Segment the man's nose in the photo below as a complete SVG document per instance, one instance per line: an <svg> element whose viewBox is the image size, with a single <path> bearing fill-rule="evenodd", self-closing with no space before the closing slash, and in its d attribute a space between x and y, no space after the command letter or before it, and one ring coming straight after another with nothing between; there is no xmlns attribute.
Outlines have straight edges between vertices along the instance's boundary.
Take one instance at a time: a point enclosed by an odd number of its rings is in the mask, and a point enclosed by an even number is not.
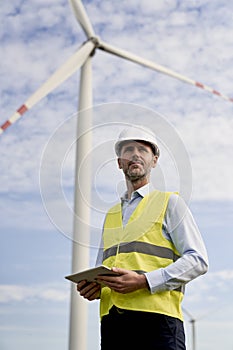
<svg viewBox="0 0 233 350"><path fill-rule="evenodd" d="M140 153L138 149L136 148L138 147L134 147L132 154L132 157L137 157L137 159L140 155Z"/></svg>

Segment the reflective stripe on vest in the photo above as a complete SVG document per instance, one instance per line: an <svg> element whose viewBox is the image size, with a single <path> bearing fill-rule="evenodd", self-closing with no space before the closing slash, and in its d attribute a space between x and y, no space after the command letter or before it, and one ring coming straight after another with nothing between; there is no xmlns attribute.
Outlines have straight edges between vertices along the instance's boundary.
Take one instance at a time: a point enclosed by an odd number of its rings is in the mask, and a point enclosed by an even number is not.
<svg viewBox="0 0 233 350"><path fill-rule="evenodd" d="M118 252L118 254L123 253L138 252L144 254L155 256L168 259L175 261L179 258L179 255L175 254L175 253L172 249L164 247L152 245L153 244L142 242L131 242L129 243L122 243L118 246L114 246L105 250L103 254L103 260L105 260L111 256L115 256Z"/></svg>

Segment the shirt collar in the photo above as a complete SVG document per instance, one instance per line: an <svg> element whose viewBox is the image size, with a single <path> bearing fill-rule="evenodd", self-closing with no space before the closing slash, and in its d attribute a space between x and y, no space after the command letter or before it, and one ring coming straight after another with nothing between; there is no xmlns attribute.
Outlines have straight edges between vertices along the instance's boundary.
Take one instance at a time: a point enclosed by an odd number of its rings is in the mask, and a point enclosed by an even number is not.
<svg viewBox="0 0 233 350"><path fill-rule="evenodd" d="M149 183L141 187L132 193L131 198L132 199L135 194L138 194L143 198L148 194L150 193L151 187ZM128 201L127 192L128 191L126 191L121 198L123 202L124 201Z"/></svg>

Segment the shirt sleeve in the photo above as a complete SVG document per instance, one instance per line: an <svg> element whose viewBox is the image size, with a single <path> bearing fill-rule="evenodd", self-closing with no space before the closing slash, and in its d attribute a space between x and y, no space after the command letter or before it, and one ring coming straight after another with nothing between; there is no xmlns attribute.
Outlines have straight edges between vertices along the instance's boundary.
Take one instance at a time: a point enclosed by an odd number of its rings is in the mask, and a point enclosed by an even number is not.
<svg viewBox="0 0 233 350"><path fill-rule="evenodd" d="M102 265L103 259L103 238L102 236L101 240L97 256L96 261L96 266Z"/></svg>
<svg viewBox="0 0 233 350"><path fill-rule="evenodd" d="M189 209L182 198L176 194L172 194L169 199L168 205L165 216L163 226L163 233L166 239L171 240L176 248L180 255L179 259L165 268L154 270L145 274L151 291L151 293L168 290L173 290L185 285L186 283L207 272L208 266L208 258L205 246L199 230Z"/></svg>

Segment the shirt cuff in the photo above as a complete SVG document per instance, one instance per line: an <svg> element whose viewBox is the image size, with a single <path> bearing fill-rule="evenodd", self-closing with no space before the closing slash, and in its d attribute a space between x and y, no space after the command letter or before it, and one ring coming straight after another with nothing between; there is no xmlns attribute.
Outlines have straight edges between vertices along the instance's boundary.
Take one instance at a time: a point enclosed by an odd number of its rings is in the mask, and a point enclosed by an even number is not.
<svg viewBox="0 0 233 350"><path fill-rule="evenodd" d="M145 273L146 278L151 292L152 294L166 290L165 281L163 275L163 270L162 268L160 269L154 270L150 272Z"/></svg>

